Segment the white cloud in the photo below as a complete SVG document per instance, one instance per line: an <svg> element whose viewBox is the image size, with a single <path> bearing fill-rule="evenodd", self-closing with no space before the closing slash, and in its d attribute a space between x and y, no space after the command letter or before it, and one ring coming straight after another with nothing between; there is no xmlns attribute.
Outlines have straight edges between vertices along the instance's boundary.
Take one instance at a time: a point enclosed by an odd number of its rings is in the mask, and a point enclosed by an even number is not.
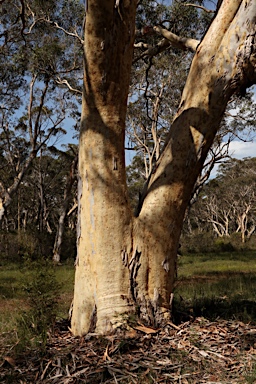
<svg viewBox="0 0 256 384"><path fill-rule="evenodd" d="M230 155L235 158L240 159L247 157L256 157L256 141L254 142L246 142L238 141L234 141L230 143L229 150Z"/></svg>

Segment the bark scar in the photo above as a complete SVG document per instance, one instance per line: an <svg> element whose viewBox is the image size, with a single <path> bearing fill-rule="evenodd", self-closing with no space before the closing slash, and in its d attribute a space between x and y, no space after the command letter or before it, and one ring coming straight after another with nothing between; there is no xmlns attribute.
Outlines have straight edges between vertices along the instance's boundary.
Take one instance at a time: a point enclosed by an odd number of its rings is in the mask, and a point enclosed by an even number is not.
<svg viewBox="0 0 256 384"><path fill-rule="evenodd" d="M113 157L113 170L117 170L118 169L117 164L117 157Z"/></svg>
<svg viewBox="0 0 256 384"><path fill-rule="evenodd" d="M165 259L162 263L162 265L165 271L168 272L169 272L170 267L169 266L169 262Z"/></svg>
<svg viewBox="0 0 256 384"><path fill-rule="evenodd" d="M134 252L128 265L129 270L130 274L130 291L134 302L136 302L138 293L136 288L138 284L136 280L139 269L141 265L140 262L141 252L138 251L137 248L134 251Z"/></svg>
<svg viewBox="0 0 256 384"><path fill-rule="evenodd" d="M122 261L124 266L127 267L128 265L128 254L125 248L123 251L122 249L121 255Z"/></svg>

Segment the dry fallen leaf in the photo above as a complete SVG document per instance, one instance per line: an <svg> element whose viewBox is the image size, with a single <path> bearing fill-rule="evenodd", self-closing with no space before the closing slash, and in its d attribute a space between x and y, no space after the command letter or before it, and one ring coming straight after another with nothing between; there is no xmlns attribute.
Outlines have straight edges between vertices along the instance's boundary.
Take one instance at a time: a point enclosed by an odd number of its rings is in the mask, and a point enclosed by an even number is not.
<svg viewBox="0 0 256 384"><path fill-rule="evenodd" d="M109 347L110 346L107 346L103 356L103 360L106 361L111 361L111 359L108 353Z"/></svg>
<svg viewBox="0 0 256 384"><path fill-rule="evenodd" d="M125 338L130 339L137 337L137 333L135 329L131 329L127 331L126 330L125 337Z"/></svg>
<svg viewBox="0 0 256 384"><path fill-rule="evenodd" d="M155 334L159 332L160 330L161 329L156 330L148 327L146 327L142 325L140 326L141 325L134 327L133 328L142 332L146 334Z"/></svg>
<svg viewBox="0 0 256 384"><path fill-rule="evenodd" d="M15 361L12 357L6 356L4 357L4 361L8 362L10 365L14 367L16 365Z"/></svg>

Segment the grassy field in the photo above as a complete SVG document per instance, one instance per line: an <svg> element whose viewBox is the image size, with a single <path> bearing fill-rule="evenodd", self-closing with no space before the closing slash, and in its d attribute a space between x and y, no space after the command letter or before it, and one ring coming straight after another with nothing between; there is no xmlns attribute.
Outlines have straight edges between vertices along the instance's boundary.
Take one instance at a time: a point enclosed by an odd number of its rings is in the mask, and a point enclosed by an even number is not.
<svg viewBox="0 0 256 384"><path fill-rule="evenodd" d="M27 309L28 303L28 293L26 288L32 274L35 276L36 271L28 270L24 265L18 264L6 264L0 267L0 332L7 332L15 328L16 319L20 312ZM72 300L74 280L74 269L73 265L62 265L54 267L54 272L58 285L58 307L57 318L67 318L70 305Z"/></svg>
<svg viewBox="0 0 256 384"><path fill-rule="evenodd" d="M213 320L217 318L231 319L235 319L247 322L251 321L256 323L256 251L245 251L240 253L234 252L229 252L214 254L201 254L181 256L178 262L178 277L175 290L174 315L176 321L178 322L187 317L192 316L203 316Z"/></svg>
<svg viewBox="0 0 256 384"><path fill-rule="evenodd" d="M178 275L174 295L174 321L179 322L193 316L204 316L211 319L222 318L229 318L256 322L256 251L238 253L201 254L185 255L181 256L178 261ZM32 273L25 266L16 264L5 264L0 267L0 332L7 332L15 328L15 321L21 310L25 310L28 305L27 298L28 293L25 287ZM73 294L74 272L73 264L54 267L54 274L59 285L58 294L58 309L57 318L67 318L68 312Z"/></svg>

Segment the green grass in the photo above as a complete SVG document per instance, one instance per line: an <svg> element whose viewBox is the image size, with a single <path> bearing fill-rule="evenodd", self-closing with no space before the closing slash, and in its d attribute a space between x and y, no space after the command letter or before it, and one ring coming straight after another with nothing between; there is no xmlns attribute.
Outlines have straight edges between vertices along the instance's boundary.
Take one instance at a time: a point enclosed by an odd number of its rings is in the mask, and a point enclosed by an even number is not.
<svg viewBox="0 0 256 384"><path fill-rule="evenodd" d="M245 251L241 252L225 252L216 254L212 253L206 254L195 254L185 255L180 257L178 263L178 273L179 277L199 276L219 273L236 272L243 273L249 272L256 273L256 251Z"/></svg>
<svg viewBox="0 0 256 384"><path fill-rule="evenodd" d="M256 251L228 252L214 254L191 254L181 256L178 261L178 276L174 293L174 321L178 322L196 316L203 316L213 319L218 317L236 319L256 322ZM7 332L15 328L16 319L20 311L27 308L27 295L24 286L30 272L23 264L6 264L0 266L0 332ZM60 287L59 292L58 309L57 318L67 318L69 309L73 294L74 274L74 268L71 263L55 267L56 278Z"/></svg>
<svg viewBox="0 0 256 384"><path fill-rule="evenodd" d="M0 332L7 332L15 328L16 319L20 311L26 309L27 305L27 294L24 288L28 280L31 271L21 264L7 264L0 266ZM57 317L67 317L73 294L74 276L74 267L70 265L55 266L56 279L60 287L59 292L59 303Z"/></svg>
<svg viewBox="0 0 256 384"><path fill-rule="evenodd" d="M180 257L178 264L178 279L176 283L175 293L174 316L177 322L181 321L192 316L203 316L213 320L219 317L227 319L238 319L244 321L251 321L256 322L256 251L238 253L235 252L204 255L190 255Z"/></svg>

